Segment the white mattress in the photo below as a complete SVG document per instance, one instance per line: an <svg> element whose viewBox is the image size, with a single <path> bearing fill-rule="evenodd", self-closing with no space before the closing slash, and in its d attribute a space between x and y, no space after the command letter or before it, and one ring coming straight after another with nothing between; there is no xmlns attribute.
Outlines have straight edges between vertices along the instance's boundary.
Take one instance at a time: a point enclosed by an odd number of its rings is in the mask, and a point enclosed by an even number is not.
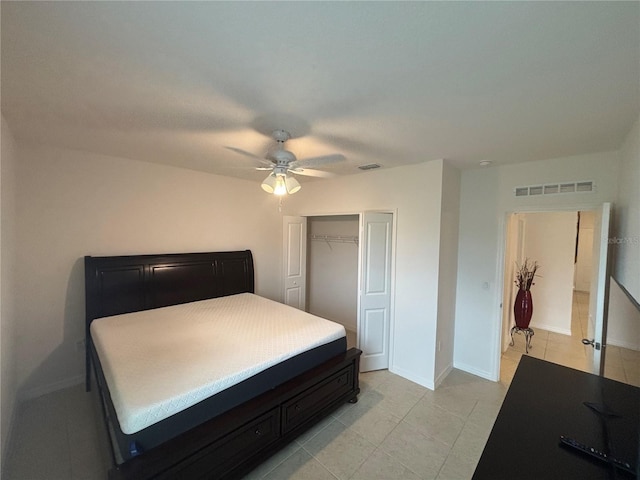
<svg viewBox="0 0 640 480"><path fill-rule="evenodd" d="M97 319L91 323L91 334L98 353L122 431L131 434L185 409L278 363L303 352L346 336L343 326L276 302L248 293L243 294Z"/></svg>

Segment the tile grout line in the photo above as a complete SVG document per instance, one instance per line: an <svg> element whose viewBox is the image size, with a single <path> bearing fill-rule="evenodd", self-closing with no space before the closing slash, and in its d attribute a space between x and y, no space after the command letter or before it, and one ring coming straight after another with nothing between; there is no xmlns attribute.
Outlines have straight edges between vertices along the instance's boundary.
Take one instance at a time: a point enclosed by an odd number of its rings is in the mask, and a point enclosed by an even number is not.
<svg viewBox="0 0 640 480"><path fill-rule="evenodd" d="M335 478L338 480L341 480L339 476L336 474L310 451L306 449L304 445L300 447L312 458L317 462L328 472ZM357 471L357 468L354 473L354 475ZM361 465L359 465L358 468L359 469ZM349 478L351 478L352 474Z"/></svg>
<svg viewBox="0 0 640 480"><path fill-rule="evenodd" d="M409 410L401 417L398 416L382 407L381 408L391 415L400 420L385 436L378 446L373 444L375 448L358 466L358 467L351 476L350 479L357 473L364 463L378 451L380 451L391 458L418 477L423 478L420 474L416 472L409 466L404 463L389 452L382 445L386 439L392 434L418 404L428 393L428 388L420 396ZM427 435L432 439L446 445L445 443L434 437ZM384 384L384 381L372 389L374 390ZM339 418L337 420L344 425ZM407 425L411 426L411 424L407 422ZM350 427L345 425L348 430ZM359 434L359 433L354 430L352 431Z"/></svg>
<svg viewBox="0 0 640 480"><path fill-rule="evenodd" d="M465 420L462 428L456 437L456 438L453 442L443 462L438 471L438 472L434 478L437 479L442 471L447 461L451 455L456 443L460 437L461 434L468 422L468 419L469 415ZM478 400L476 400L472 409L471 408L471 413L474 410L479 402L479 398Z"/></svg>
<svg viewBox="0 0 640 480"><path fill-rule="evenodd" d="M422 475L419 474L399 459L394 456L389 452L382 446L384 442L398 427L418 404L427 394L428 389L424 391L420 397L408 411L401 417L399 417L390 412L389 413L396 418L400 419L398 423L394 427L385 437L371 454L369 457L371 456L378 450L382 451L386 455L390 457L395 461L414 474L418 477L422 478ZM411 424L407 422L407 424L411 426Z"/></svg>
<svg viewBox="0 0 640 480"><path fill-rule="evenodd" d="M71 422L69 409L66 407L69 406L65 403L64 407L65 411L65 425L66 443L67 447L66 452L68 459L68 464L69 468L68 468L70 476L69 477L71 480L75 479L74 472L74 462L72 461L71 454L72 450L70 430L70 422Z"/></svg>

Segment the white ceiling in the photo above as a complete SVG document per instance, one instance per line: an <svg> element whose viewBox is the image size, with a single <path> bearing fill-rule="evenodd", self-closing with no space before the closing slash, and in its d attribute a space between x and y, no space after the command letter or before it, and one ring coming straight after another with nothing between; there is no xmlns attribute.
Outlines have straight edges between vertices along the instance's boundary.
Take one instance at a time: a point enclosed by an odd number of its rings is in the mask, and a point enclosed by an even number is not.
<svg viewBox="0 0 640 480"><path fill-rule="evenodd" d="M296 137L286 145L300 158L342 152L348 160L324 169L341 174L357 173L356 165L377 162L385 168L443 158L462 168L476 167L482 159L504 164L617 149L640 111L640 2L223 2L1 2L2 111L17 139L173 165L227 175L261 180L265 172L253 172L251 160L223 147L232 146L262 155L271 144L267 134L274 129L287 129Z"/></svg>

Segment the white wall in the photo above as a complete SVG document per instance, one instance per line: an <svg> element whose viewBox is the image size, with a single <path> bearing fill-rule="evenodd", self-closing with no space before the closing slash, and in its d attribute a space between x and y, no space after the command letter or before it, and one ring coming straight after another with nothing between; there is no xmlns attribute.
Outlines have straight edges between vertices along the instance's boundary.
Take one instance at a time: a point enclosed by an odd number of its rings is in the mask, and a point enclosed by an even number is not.
<svg viewBox="0 0 640 480"><path fill-rule="evenodd" d="M445 162L443 166L442 199L440 239L439 283L438 290L438 319L435 370L435 380L436 386L443 380L453 367L453 362L456 278L457 272L458 240L460 196L460 172Z"/></svg>
<svg viewBox="0 0 640 480"><path fill-rule="evenodd" d="M640 351L640 314L636 306L640 301L640 115L626 138L621 150L621 157L617 205L614 214L614 226L611 246L613 251L614 261L612 275L629 293L635 299L634 303L623 293L615 282L611 282L607 339L609 343Z"/></svg>
<svg viewBox="0 0 640 480"><path fill-rule="evenodd" d="M640 310L627 296L615 279L612 278L610 284L610 291L608 317L607 338L607 344L611 346L618 346L634 350L640 350Z"/></svg>
<svg viewBox="0 0 640 480"><path fill-rule="evenodd" d="M276 198L265 194L256 183L154 164L81 152L42 147L19 146L17 205L18 223L17 323L19 340L16 346L18 377L24 396L34 396L79 381L84 373L83 353L76 350L76 341L84 339L84 289L83 256L252 249L254 255L257 294L280 300L280 266L278 253L281 243L281 222Z"/></svg>
<svg viewBox="0 0 640 480"><path fill-rule="evenodd" d="M411 380L434 389L435 356L439 275L440 229L443 161L439 160L410 166L366 172L361 174L305 183L301 191L286 199L283 206L283 215L310 215L352 213L366 211L393 211L395 227L395 276L393 306L394 314L392 320L390 369Z"/></svg>
<svg viewBox="0 0 640 480"><path fill-rule="evenodd" d="M14 140L11 132L3 116L1 116L1 129L0 140L1 144L0 163L0 366L0 389L1 393L0 402L0 450L3 461L5 457L16 403L17 390L15 341L16 337L15 280L14 274L16 246L16 232L15 187L16 179L15 170L17 161ZM4 462L0 461L0 471Z"/></svg>
<svg viewBox="0 0 640 480"><path fill-rule="evenodd" d="M506 231L503 282L503 291L502 296L504 308L502 310L502 337L501 350L503 353L508 349L510 342L510 330L515 324L515 316L513 306L518 292L518 288L515 282L516 276L517 266L522 264L524 257L524 242L525 232L524 227L526 214L516 213L507 216L505 227Z"/></svg>
<svg viewBox="0 0 640 480"><path fill-rule="evenodd" d="M606 152L593 154L462 171L461 183L460 223L456 306L454 367L497 381L499 374L499 353L500 349L502 280L506 216L507 212L526 211L541 211L557 208L577 211L587 207L596 207L606 201L615 202L617 194L619 152ZM513 191L514 187L573 180L593 180L596 184L596 192L588 194L568 194L539 197L515 197Z"/></svg>
<svg viewBox="0 0 640 480"><path fill-rule="evenodd" d="M537 261L540 267L531 289L534 309L531 324L532 329L539 328L571 336L571 328L576 230L577 224L577 212L524 213L525 228L524 235L524 257L532 261ZM512 304L506 306L512 309Z"/></svg>
<svg viewBox="0 0 640 480"><path fill-rule="evenodd" d="M577 258L575 264L574 284L575 290L583 292L590 292L592 271L594 267L593 262L593 243L595 211L582 211L580 214L580 220L577 253Z"/></svg>
<svg viewBox="0 0 640 480"><path fill-rule="evenodd" d="M621 148L621 157L617 206L614 215L615 220L614 225L615 236L613 245L615 260L613 275L640 304L640 116L639 116Z"/></svg>
<svg viewBox="0 0 640 480"><path fill-rule="evenodd" d="M355 332L357 328L358 268L358 244L354 243L327 242L314 240L308 243L307 294L308 312L340 323L348 329ZM333 216L312 217L308 219L308 234L353 236L358 237L359 231L359 215Z"/></svg>

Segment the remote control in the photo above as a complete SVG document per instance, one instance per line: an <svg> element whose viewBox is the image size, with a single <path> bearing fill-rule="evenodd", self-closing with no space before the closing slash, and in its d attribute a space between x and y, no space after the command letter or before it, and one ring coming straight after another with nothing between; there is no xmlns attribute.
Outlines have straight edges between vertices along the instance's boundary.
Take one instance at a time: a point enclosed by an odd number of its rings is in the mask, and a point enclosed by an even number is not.
<svg viewBox="0 0 640 480"><path fill-rule="evenodd" d="M567 437L560 435L560 443L568 446L602 461L608 463L612 464L616 467L631 473L636 473L632 467L628 462L622 461L610 456L605 453L593 448L580 443L572 438Z"/></svg>

